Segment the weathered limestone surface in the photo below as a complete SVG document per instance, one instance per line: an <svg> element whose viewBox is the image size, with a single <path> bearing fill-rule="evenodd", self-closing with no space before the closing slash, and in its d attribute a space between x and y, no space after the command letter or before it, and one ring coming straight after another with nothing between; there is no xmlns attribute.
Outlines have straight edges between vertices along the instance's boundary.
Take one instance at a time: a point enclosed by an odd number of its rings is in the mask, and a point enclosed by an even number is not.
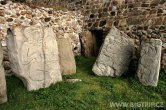
<svg viewBox="0 0 166 110"><path fill-rule="evenodd" d="M62 80L62 77L60 71L59 58L58 53L58 49L56 40L55 35L52 28L46 27L48 28L45 28L41 26L34 25L34 26L25 27L19 26L21 27L15 27L11 30L8 31L7 41L9 56L9 58L11 62L11 67L16 76L18 76L23 82L29 91L32 90L36 90L40 88L48 87L50 84L58 82Z"/></svg>
<svg viewBox="0 0 166 110"><path fill-rule="evenodd" d="M141 83L147 86L157 86L158 81L159 77L160 67L161 54L162 46L162 41L158 39L149 39L151 40L142 41L141 46L141 52L138 69L137 74Z"/></svg>
<svg viewBox="0 0 166 110"><path fill-rule="evenodd" d="M60 62L60 66L62 74L64 74L64 75L76 73L76 65L74 55L72 50L71 39L69 38L59 38L58 41L59 54Z"/></svg>
<svg viewBox="0 0 166 110"><path fill-rule="evenodd" d="M72 48L73 52L75 56L77 55L81 55L81 45L79 35L74 33L64 33L64 36L60 38L67 38L71 39L70 42L71 40Z"/></svg>
<svg viewBox="0 0 166 110"><path fill-rule="evenodd" d="M7 102L7 96L6 91L7 93L6 82L5 75L3 65L2 67L3 53L2 48L0 44L0 104Z"/></svg>
<svg viewBox="0 0 166 110"><path fill-rule="evenodd" d="M94 51L94 41L92 33L90 31L87 31L83 32L81 37L82 49L82 53L86 56L93 56L95 54Z"/></svg>
<svg viewBox="0 0 166 110"><path fill-rule="evenodd" d="M128 66L133 56L134 50L134 44L133 40L127 37L128 36L117 29L118 28L113 27L110 31L108 35L106 37L103 45L96 62L95 63L93 67L93 71L96 75L103 76L112 76L112 77L116 76L120 76L128 71Z"/></svg>

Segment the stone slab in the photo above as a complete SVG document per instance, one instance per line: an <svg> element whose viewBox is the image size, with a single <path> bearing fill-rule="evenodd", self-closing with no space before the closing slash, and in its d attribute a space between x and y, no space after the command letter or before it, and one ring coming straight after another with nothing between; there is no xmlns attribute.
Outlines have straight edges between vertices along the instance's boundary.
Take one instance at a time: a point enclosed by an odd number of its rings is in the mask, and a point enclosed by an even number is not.
<svg viewBox="0 0 166 110"><path fill-rule="evenodd" d="M52 28L39 26L38 25L34 25L34 26L25 27L19 26L13 28L9 30L8 31L7 41L9 56L9 58L11 62L11 67L15 75L21 79L29 91L34 90L39 90L37 89L48 87L48 86L57 82L62 81L62 77L61 75L59 62L58 49L56 38L55 39L56 36Z"/></svg>
<svg viewBox="0 0 166 110"><path fill-rule="evenodd" d="M133 40L127 36L127 35L116 28L114 27L112 27L110 31L106 37L103 44L101 48L101 50L95 63L92 70L96 75L103 76L110 76L114 77L116 76L120 76L128 71L128 67L133 56L134 50L134 40Z"/></svg>
<svg viewBox="0 0 166 110"><path fill-rule="evenodd" d="M73 74L76 73L76 65L74 55L72 49L71 39L69 37L67 38L59 38L58 41L59 54L60 62L61 71L63 75Z"/></svg>
<svg viewBox="0 0 166 110"><path fill-rule="evenodd" d="M141 51L140 55L139 64L138 68L137 75L140 81L143 85L150 86L157 86L158 81L159 77L160 67L161 55L162 45L162 41L158 39L149 39L151 40L146 40L141 42Z"/></svg>

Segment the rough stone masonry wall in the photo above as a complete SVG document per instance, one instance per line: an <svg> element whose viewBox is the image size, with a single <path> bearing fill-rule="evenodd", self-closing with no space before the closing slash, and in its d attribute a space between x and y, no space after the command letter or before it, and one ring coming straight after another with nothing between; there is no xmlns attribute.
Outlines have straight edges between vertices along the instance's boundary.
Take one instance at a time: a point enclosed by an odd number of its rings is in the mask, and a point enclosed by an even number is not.
<svg viewBox="0 0 166 110"><path fill-rule="evenodd" d="M120 29L124 30L130 37L140 39L142 36L142 38L146 37L151 38L151 37L156 38L161 38L165 43L166 33L166 0L146 0L142 1L138 0L59 0L59 3L64 6L72 10L81 10L83 15L84 15L84 29L87 30L101 30L99 29L105 30L109 29L114 25Z"/></svg>
<svg viewBox="0 0 166 110"><path fill-rule="evenodd" d="M87 3L84 7L85 11L83 12L85 16L85 22L84 29L92 30L99 29L107 30L108 29L114 25L125 32L126 33L132 38L136 39L137 47L139 47L140 41L141 39L152 38L158 38L162 40L163 41L162 62L162 67L166 69L166 0L147 0L143 2L144 1L136 0L131 0L119 2L114 0L115 1L110 1L103 3L99 3L101 2L95 3L95 1L94 1L90 4Z"/></svg>
<svg viewBox="0 0 166 110"><path fill-rule="evenodd" d="M82 32L83 21L83 17L81 14L81 12L77 11L59 10L55 10L52 8L38 7L32 8L25 4L17 3L9 1L8 2L4 4L2 3L0 3L0 40L7 40L5 39L7 32L8 28L14 27L17 26L29 26L37 24L40 25L44 26L48 26L53 27L54 31L57 35L57 37L70 37L72 40L73 52L74 50L75 55L79 55L80 53L81 47L79 41L79 33Z"/></svg>
<svg viewBox="0 0 166 110"><path fill-rule="evenodd" d="M80 55L81 53L81 46L79 38L79 33L83 32L82 31L83 21L83 17L79 11L58 10L56 10L52 9L54 8L38 7L31 7L27 5L22 3L18 3L12 2L10 0L6 2L4 2L0 1L0 40L3 46L4 54L3 64L5 68L5 71L9 76L11 72L11 64L8 57L8 51L6 43L7 30L9 30L9 28L17 27L18 26L29 27L34 25L38 25L44 27L52 27L54 31L56 34L56 38L71 38L71 42L73 51L75 55Z"/></svg>
<svg viewBox="0 0 166 110"><path fill-rule="evenodd" d="M50 2L46 4L49 4L58 3L71 10L81 10L83 15L84 15L84 29L87 30L98 30L100 29L105 30L109 29L114 25L126 31L124 32L128 33L128 35L132 37L137 38L141 36L141 33L139 30L143 30L147 31L147 37L154 37L161 38L159 37L165 38L166 36L165 30L166 22L166 0L137 0L49 0ZM30 0L35 2L37 1L35 0ZM137 32L132 32L136 30ZM144 35L145 33L142 32Z"/></svg>
<svg viewBox="0 0 166 110"><path fill-rule="evenodd" d="M164 68L166 68L166 16L166 0L49 0L50 2L46 4L48 4L53 5L51 4L57 3L71 10L81 10L81 11L84 16L84 30L104 30L106 34L108 30L114 25L118 28L122 30L126 33L132 38L136 39L136 44L138 44L137 47L139 47L140 41L141 39L152 38L158 38L162 40L163 41L162 62ZM31 1L35 1L37 0L33 0Z"/></svg>
<svg viewBox="0 0 166 110"><path fill-rule="evenodd" d="M67 7L72 10L81 10L83 15L84 15L84 30L103 30L107 32L112 26L113 25L122 30L130 37L134 39L136 39L136 47L139 47L140 42L142 39L153 38L158 38L162 40L163 41L162 58L162 67L166 69L166 0L70 0L66 1L64 0L60 0L60 4Z"/></svg>

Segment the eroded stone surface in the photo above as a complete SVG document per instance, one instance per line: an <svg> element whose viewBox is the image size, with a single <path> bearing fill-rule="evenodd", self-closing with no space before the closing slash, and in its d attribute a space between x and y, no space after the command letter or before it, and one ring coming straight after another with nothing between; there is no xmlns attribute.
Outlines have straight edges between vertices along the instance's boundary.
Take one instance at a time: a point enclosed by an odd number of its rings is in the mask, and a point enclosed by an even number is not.
<svg viewBox="0 0 166 110"><path fill-rule="evenodd" d="M69 38L59 38L58 41L59 55L60 61L60 65L62 74L64 74L64 75L76 73L76 65L73 52L72 50L71 39Z"/></svg>
<svg viewBox="0 0 166 110"><path fill-rule="evenodd" d="M79 35L74 33L64 33L64 36L60 38L67 38L71 39L70 42L71 40L72 48L73 52L75 56L77 55L81 55L81 45Z"/></svg>
<svg viewBox="0 0 166 110"><path fill-rule="evenodd" d="M0 46L0 104L7 102L7 95L6 91L7 93L6 85L6 81L5 76L4 69L2 65L3 55L3 53L1 45Z"/></svg>
<svg viewBox="0 0 166 110"><path fill-rule="evenodd" d="M148 86L157 86L158 81L159 77L160 67L161 54L162 46L162 41L158 39L149 39L151 40L142 41L141 46L141 53L139 63L137 74L141 83Z"/></svg>
<svg viewBox="0 0 166 110"><path fill-rule="evenodd" d="M48 87L50 84L58 82L62 80L62 76L61 76L59 63L58 50L56 39L52 28L47 27L47 28L35 25L36 26L22 27L15 27L10 31L9 29L8 33L7 42L8 46L9 58L11 62L11 67L16 76L18 76L24 83L28 90L36 90L40 88Z"/></svg>
<svg viewBox="0 0 166 110"><path fill-rule="evenodd" d="M104 43L97 59L93 67L93 71L96 75L103 76L112 76L112 77L116 76L120 76L128 71L128 66L132 58L134 51L134 41L131 39L127 37L127 35L117 29L118 28L113 27L110 31L108 35L106 37Z"/></svg>
<svg viewBox="0 0 166 110"><path fill-rule="evenodd" d="M93 56L95 54L94 49L94 41L92 33L90 31L87 31L83 32L81 37L82 49L82 53L86 56Z"/></svg>

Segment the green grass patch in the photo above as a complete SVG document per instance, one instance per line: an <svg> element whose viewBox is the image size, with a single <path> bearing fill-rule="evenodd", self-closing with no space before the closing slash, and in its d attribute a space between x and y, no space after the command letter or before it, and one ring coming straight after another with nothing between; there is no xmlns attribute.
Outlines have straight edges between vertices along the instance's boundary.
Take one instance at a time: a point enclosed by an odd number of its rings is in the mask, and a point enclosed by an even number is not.
<svg viewBox="0 0 166 110"><path fill-rule="evenodd" d="M135 108L111 108L110 105L111 102L166 102L166 73L161 71L158 87L147 87L142 85L139 81L136 75L125 75L119 78L103 77L95 76L92 71L92 67L94 63L96 58L92 57L85 57L81 56L76 58L77 66L77 72L75 75L71 75L63 76L63 79L78 78L82 80L82 82L74 83L74 84L63 82L52 85L49 88L41 89L37 91L28 92L19 79L14 76L10 77L7 77L8 97L8 102L0 106L0 110L132 110ZM156 110L156 108L137 108L134 110L152 110Z"/></svg>

